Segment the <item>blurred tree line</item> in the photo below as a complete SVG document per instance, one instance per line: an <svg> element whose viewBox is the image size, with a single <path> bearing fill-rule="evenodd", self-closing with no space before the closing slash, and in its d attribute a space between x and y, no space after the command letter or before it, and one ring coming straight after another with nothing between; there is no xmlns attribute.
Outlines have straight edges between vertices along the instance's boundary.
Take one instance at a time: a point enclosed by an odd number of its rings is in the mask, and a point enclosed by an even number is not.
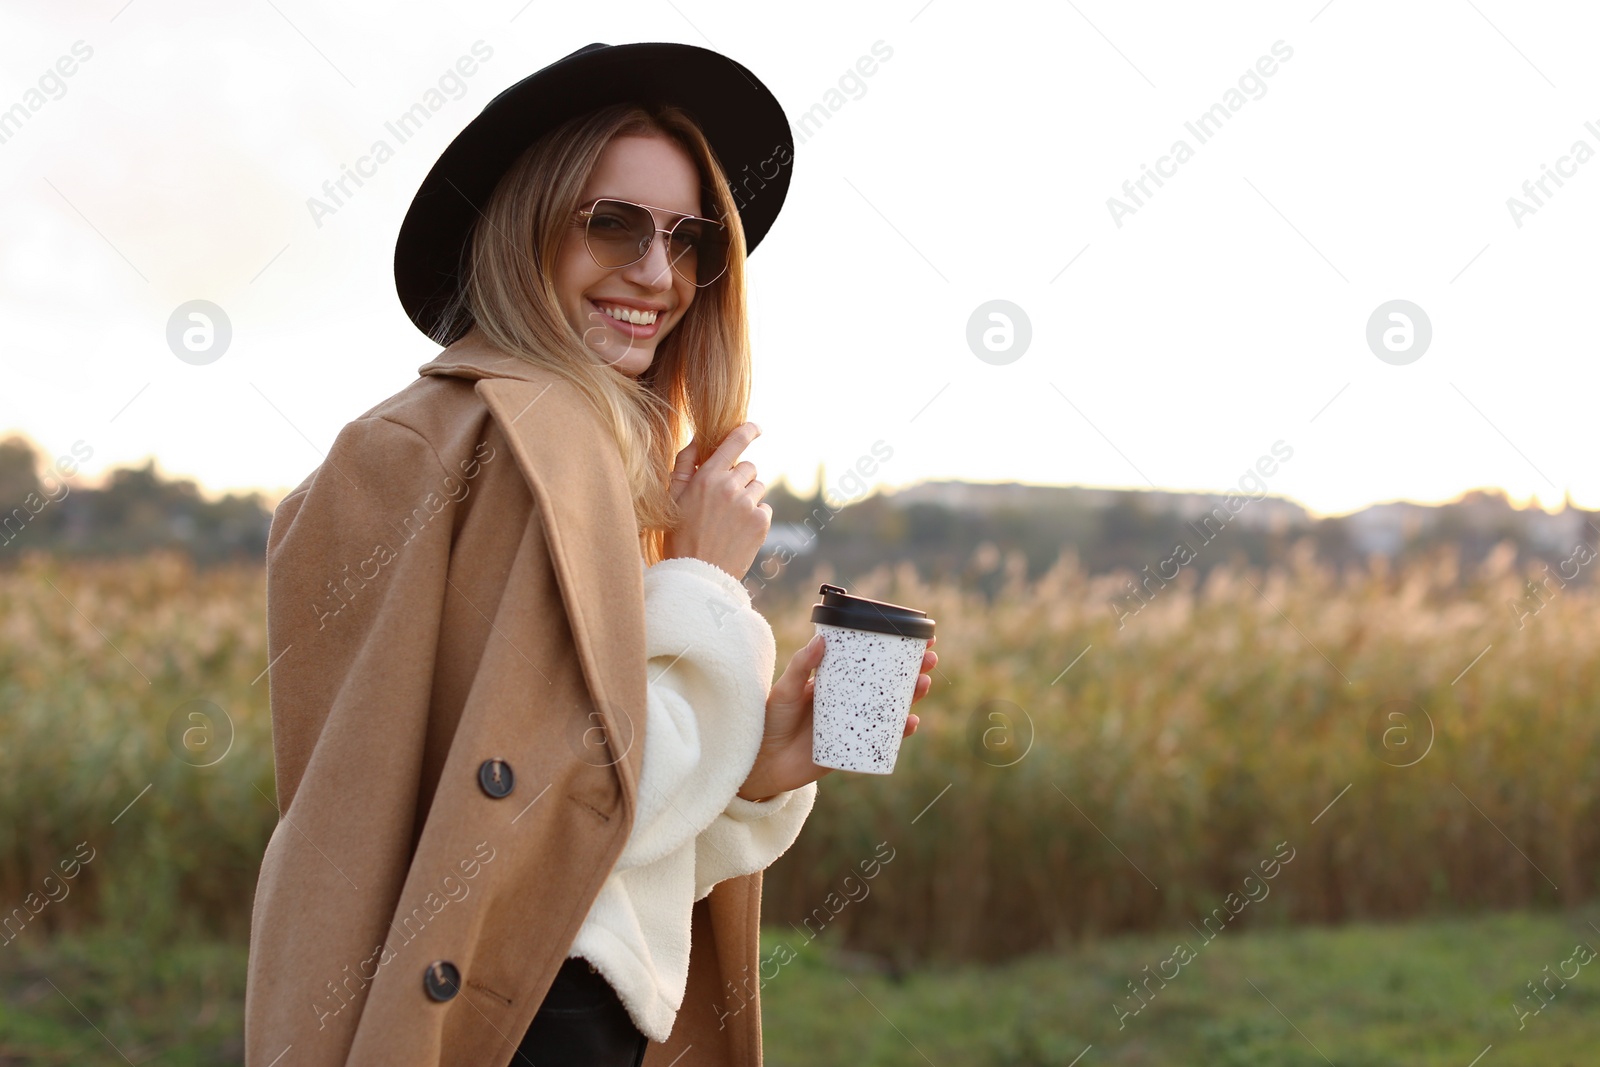
<svg viewBox="0 0 1600 1067"><path fill-rule="evenodd" d="M1195 553L1183 567L1202 577L1219 564L1244 561L1256 567L1284 563L1294 545L1308 538L1318 559L1340 569L1364 564L1373 547L1357 534L1359 514L1270 527L1236 518L1205 536L1152 493L1087 491L1064 487L1033 487L997 497L1015 503L956 507L925 500L905 502L881 493L827 503L820 490L802 498L782 478L768 486L764 499L773 509L773 533L745 580L753 590L770 585L788 594L812 582L815 567L844 584L884 563L910 562L923 578L962 581L994 597L1010 568L1035 579L1069 551L1089 574L1125 570L1131 577L1159 571L1181 540ZM25 439L14 435L0 445L0 567L31 548L71 556L117 556L170 547L186 551L198 565L263 560L272 513L260 492L206 500L192 480L163 478L153 464L112 470L101 488L76 487ZM1571 509L1557 516L1515 508L1503 493L1476 491L1451 504L1430 508L1408 505L1417 528L1382 553L1398 564L1422 557L1441 545L1454 545L1464 570L1476 565L1499 543L1514 545L1520 565L1546 563L1554 570L1572 549L1570 528L1591 545L1600 537L1600 514Z"/></svg>
<svg viewBox="0 0 1600 1067"><path fill-rule="evenodd" d="M1034 504L959 508L931 502L896 503L893 495L874 494L835 511L819 493L802 499L782 479L769 487L763 499L773 507L773 525L796 524L788 533L805 544L791 552L766 551L752 572L763 584L790 590L810 583L812 568L820 563L845 583L883 563L910 561L925 580L956 580L982 590L991 601L1005 583L1008 567L1036 579L1069 552L1090 575L1126 571L1132 579L1159 573L1170 579L1177 568L1172 560L1179 541L1194 551L1182 568L1202 578L1219 564L1244 562L1257 567L1286 564L1295 545L1308 540L1317 559L1340 571L1367 566L1373 539L1360 536L1357 516L1310 519L1276 528L1234 520L1208 531L1153 502L1157 495L1138 490L1112 493L1109 505L1094 503L1095 494L1064 487L1038 487ZM1376 551L1397 566L1433 555L1440 546L1453 546L1463 573L1472 570L1502 543L1513 546L1517 566L1536 568L1542 563L1584 584L1596 568L1567 565L1576 540L1594 548L1600 539L1600 513L1571 508L1553 517L1535 508L1518 510L1502 492L1477 490L1436 508L1414 505L1416 531L1398 538L1393 550Z"/></svg>
<svg viewBox="0 0 1600 1067"><path fill-rule="evenodd" d="M163 479L150 460L143 466L111 470L102 488L79 487L60 459L53 465L24 438L14 435L0 442L0 541L0 566L14 565L22 551L43 550L69 556L115 556L140 554L159 547L185 550L201 567L223 562L264 560L270 513L261 494L229 494L216 501L205 500L192 480Z"/></svg>

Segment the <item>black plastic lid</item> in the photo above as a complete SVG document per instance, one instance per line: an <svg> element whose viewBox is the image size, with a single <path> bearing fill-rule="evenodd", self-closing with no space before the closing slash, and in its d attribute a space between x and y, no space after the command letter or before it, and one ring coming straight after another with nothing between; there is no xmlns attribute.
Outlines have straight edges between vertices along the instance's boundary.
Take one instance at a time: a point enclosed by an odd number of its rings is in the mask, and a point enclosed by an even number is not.
<svg viewBox="0 0 1600 1067"><path fill-rule="evenodd" d="M935 621L927 616L926 612L895 604L854 596L834 584L822 584L819 590L824 602L813 607L811 622L925 640L934 637Z"/></svg>

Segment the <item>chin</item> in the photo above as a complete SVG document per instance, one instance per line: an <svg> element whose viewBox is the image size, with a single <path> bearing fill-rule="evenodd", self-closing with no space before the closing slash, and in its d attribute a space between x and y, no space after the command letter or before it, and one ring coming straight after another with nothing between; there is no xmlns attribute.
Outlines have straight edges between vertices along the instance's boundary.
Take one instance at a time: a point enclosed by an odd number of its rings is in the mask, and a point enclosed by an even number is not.
<svg viewBox="0 0 1600 1067"><path fill-rule="evenodd" d="M654 353L647 353L642 360L636 350L615 362L608 362L607 357L601 354L597 354L597 359L609 366L614 370L631 378L637 378L649 370L654 361Z"/></svg>

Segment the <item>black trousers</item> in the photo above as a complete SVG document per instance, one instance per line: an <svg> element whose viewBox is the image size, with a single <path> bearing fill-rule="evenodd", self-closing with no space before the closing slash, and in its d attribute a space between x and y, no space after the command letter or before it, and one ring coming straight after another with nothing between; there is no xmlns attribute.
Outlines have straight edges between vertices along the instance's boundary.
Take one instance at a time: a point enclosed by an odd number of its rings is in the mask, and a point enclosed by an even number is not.
<svg viewBox="0 0 1600 1067"><path fill-rule="evenodd" d="M514 1067L641 1067L649 1039L637 1029L617 994L608 981L583 958L577 957L566 959L511 1061Z"/></svg>

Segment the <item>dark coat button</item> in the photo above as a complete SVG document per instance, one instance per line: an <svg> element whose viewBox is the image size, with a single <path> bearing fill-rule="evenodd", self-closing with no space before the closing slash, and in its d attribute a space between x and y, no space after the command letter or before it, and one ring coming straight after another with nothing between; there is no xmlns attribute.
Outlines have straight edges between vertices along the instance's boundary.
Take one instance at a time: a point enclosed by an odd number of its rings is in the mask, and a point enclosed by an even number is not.
<svg viewBox="0 0 1600 1067"><path fill-rule="evenodd" d="M424 983L427 994L436 1001L447 1001L453 998L459 990L460 982L460 975L457 967L448 961L439 960L429 965L425 972Z"/></svg>
<svg viewBox="0 0 1600 1067"><path fill-rule="evenodd" d="M488 759L480 765L478 776L480 784L485 793L494 798L503 798L513 790L514 776L509 764L500 759Z"/></svg>

